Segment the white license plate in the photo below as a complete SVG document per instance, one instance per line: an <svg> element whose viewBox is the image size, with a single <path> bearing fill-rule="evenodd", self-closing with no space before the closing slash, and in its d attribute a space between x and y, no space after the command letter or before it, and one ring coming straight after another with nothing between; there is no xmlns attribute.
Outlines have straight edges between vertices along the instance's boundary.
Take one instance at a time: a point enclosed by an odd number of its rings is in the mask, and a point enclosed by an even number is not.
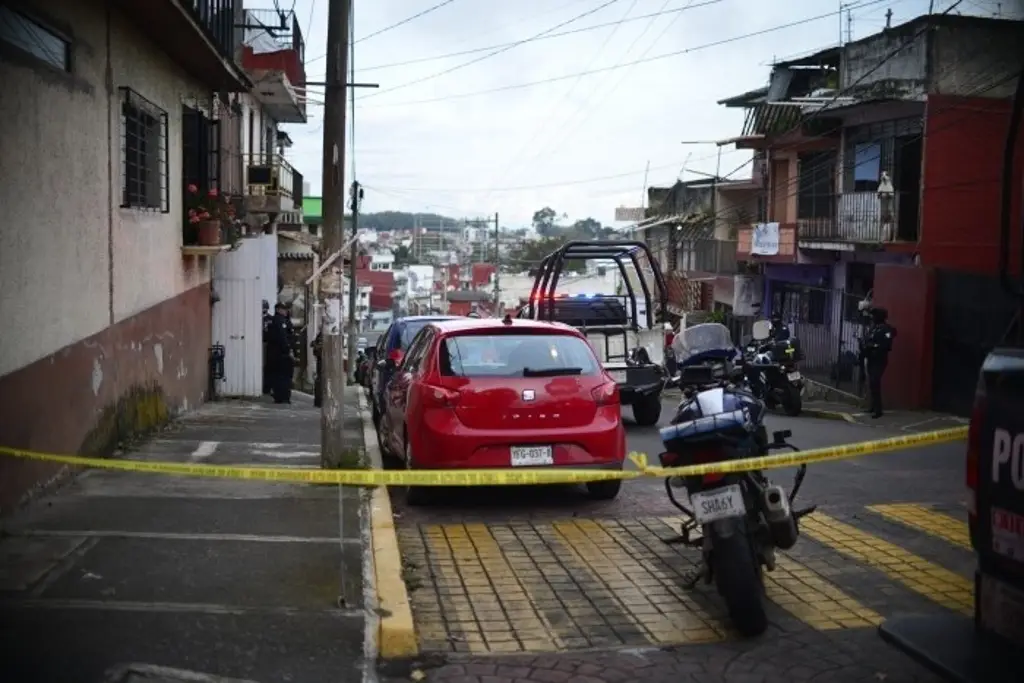
<svg viewBox="0 0 1024 683"><path fill-rule="evenodd" d="M690 500L697 522L701 524L711 523L718 520L745 515L746 511L741 489L739 485L734 485L704 492L695 492L690 495Z"/></svg>
<svg viewBox="0 0 1024 683"><path fill-rule="evenodd" d="M551 446L525 446L521 447L511 447L511 467L542 466L553 464L553 452Z"/></svg>
<svg viewBox="0 0 1024 683"><path fill-rule="evenodd" d="M1024 594L1008 585L984 574L981 579L981 594L979 598L979 613L982 627L1001 636L1017 646L1024 646Z"/></svg>
<svg viewBox="0 0 1024 683"><path fill-rule="evenodd" d="M801 379L801 374L798 372L792 372L788 374L788 380L791 381L797 381Z"/></svg>
<svg viewBox="0 0 1024 683"><path fill-rule="evenodd" d="M622 384L627 382L627 371L623 370L612 370L607 372L617 384Z"/></svg>

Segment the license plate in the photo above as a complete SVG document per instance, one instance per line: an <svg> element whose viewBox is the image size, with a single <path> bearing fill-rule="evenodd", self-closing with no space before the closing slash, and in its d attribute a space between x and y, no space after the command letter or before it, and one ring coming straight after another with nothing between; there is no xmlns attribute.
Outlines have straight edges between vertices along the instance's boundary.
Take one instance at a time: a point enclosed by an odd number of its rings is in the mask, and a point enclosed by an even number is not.
<svg viewBox="0 0 1024 683"><path fill-rule="evenodd" d="M734 517L743 516L746 512L741 489L739 485L733 485L709 491L690 493L690 499L697 522L703 524Z"/></svg>
<svg viewBox="0 0 1024 683"><path fill-rule="evenodd" d="M989 576L982 575L978 608L982 627L1001 636L1017 646L1024 646L1024 593Z"/></svg>
<svg viewBox="0 0 1024 683"><path fill-rule="evenodd" d="M511 467L537 466L553 465L553 454L551 446L522 446L522 447L511 447Z"/></svg>
<svg viewBox="0 0 1024 683"><path fill-rule="evenodd" d="M788 374L788 380L791 381L797 381L801 379L801 374L798 372L792 372Z"/></svg>

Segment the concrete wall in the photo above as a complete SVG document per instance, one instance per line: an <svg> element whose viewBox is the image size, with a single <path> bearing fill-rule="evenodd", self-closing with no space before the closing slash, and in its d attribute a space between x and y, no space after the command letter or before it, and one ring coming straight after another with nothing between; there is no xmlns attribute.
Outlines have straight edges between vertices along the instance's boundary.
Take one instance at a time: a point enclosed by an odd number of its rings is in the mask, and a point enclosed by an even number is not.
<svg viewBox="0 0 1024 683"><path fill-rule="evenodd" d="M6 329L0 341L0 377L208 280L208 268L186 268L179 250L182 240L181 154L181 104L196 104L203 92L161 54L150 48L133 29L115 15L108 22L101 3L79 0L38 0L32 7L58 28L66 27L74 38L72 74L59 74L48 68L6 58L0 59L0 79L4 90L0 136L0 201L6 213L0 236L0 267L4 295L0 300L0 318L17 322ZM169 113L170 213L121 210L121 130L118 87L130 87ZM104 76L109 67L112 87L109 91Z"/></svg>
<svg viewBox="0 0 1024 683"><path fill-rule="evenodd" d="M7 46L0 46L0 116L0 203L6 215L0 231L0 318L8 321L0 340L0 395L10 398L0 413L0 444L38 451L108 455L125 439L158 426L175 413L205 400L210 324L209 262L182 254L182 108L184 104L209 111L209 92L200 84L191 80L115 11L99 0L37 0L21 4L71 39L71 73L58 72ZM167 112L168 212L122 209L122 134L119 87L128 87ZM0 461L0 513L7 511L32 487L52 477L59 467L3 457Z"/></svg>

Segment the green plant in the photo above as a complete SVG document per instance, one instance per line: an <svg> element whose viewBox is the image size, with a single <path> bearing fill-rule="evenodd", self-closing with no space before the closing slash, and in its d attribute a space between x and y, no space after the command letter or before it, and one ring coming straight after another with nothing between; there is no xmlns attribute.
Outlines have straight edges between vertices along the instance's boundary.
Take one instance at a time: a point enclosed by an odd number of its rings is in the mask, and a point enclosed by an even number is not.
<svg viewBox="0 0 1024 683"><path fill-rule="evenodd" d="M187 189L187 219L190 224L194 224L205 221L219 221L226 224L233 224L235 220L235 210L228 196L221 194L215 187L203 194L195 184L190 184Z"/></svg>

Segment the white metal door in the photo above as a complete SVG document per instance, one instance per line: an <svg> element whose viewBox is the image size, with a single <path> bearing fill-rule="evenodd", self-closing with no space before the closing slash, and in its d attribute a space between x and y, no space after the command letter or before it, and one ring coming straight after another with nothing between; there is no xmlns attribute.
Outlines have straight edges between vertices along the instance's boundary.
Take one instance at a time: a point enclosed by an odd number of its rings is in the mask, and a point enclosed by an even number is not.
<svg viewBox="0 0 1024 683"><path fill-rule="evenodd" d="M219 299L213 306L212 325L213 343L223 345L225 349L224 380L216 389L220 396L259 397L262 393L263 361L262 330L262 301L266 299L265 254L266 249L260 238L242 240L237 250L219 255L215 260L213 287ZM272 289L276 289L276 272Z"/></svg>

